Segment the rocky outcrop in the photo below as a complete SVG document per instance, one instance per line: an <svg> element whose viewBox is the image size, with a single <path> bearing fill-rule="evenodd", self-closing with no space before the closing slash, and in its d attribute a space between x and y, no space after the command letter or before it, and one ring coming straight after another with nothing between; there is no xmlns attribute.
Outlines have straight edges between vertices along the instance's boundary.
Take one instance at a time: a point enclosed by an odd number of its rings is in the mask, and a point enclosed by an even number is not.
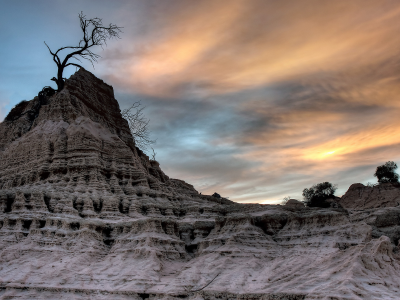
<svg viewBox="0 0 400 300"><path fill-rule="evenodd" d="M285 207L295 209L301 209L305 207L304 203L295 199L290 199L285 203Z"/></svg>
<svg viewBox="0 0 400 300"><path fill-rule="evenodd" d="M400 210L393 207L364 210L347 210L336 204L326 209L305 207L301 202L291 199L284 205L237 204L224 198L198 194L193 186L181 180L168 178L157 162L152 161L136 147L126 122L122 117L111 87L82 69L67 80L64 91L45 99L36 115L29 113L37 98L16 107L0 126L0 299L214 299L396 299L400 289L399 241L400 237Z"/></svg>
<svg viewBox="0 0 400 300"><path fill-rule="evenodd" d="M360 183L356 183L351 185L346 193L341 198L339 202L342 206L348 209L367 209L374 208L391 207L395 207L400 206L400 186L397 184L388 183L380 184L373 186L365 186Z"/></svg>
<svg viewBox="0 0 400 300"><path fill-rule="evenodd" d="M166 193L172 197L178 189L181 194L198 194L193 187L183 182L171 181L162 171L157 162L151 162L143 152L136 148L126 120L122 118L118 103L113 96L113 88L82 69L68 79L63 91L47 99L34 119L29 119L26 113L37 99L24 103L24 107L17 106L10 113L13 117L7 117L0 127L0 189L9 190L20 187L36 186L48 194L65 191L69 194L73 191L79 193L85 192L92 193L101 192L108 209L114 210L109 205L110 197L117 197L117 208L123 199L136 193L143 193L147 190L157 191L161 195Z"/></svg>

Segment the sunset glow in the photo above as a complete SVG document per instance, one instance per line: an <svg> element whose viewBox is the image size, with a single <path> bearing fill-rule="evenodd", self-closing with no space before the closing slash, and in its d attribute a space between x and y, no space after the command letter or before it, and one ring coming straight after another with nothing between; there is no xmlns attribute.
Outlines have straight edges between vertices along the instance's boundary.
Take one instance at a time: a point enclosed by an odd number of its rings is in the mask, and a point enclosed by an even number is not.
<svg viewBox="0 0 400 300"><path fill-rule="evenodd" d="M325 156L328 155L334 154L336 151L332 151L324 153Z"/></svg>

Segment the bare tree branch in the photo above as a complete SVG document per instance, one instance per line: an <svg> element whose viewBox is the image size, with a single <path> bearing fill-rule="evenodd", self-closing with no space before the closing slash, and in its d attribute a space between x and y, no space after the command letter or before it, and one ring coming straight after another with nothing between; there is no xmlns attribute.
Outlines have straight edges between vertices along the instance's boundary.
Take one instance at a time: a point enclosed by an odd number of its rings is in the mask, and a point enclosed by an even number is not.
<svg viewBox="0 0 400 300"><path fill-rule="evenodd" d="M141 101L137 101L133 103L131 107L122 111L122 117L127 120L132 134L135 140L136 144L140 149L145 150L151 145L155 143L155 140L150 139L150 133L148 127L150 120L144 116L143 111L145 107L141 107ZM154 155L154 161L155 159L155 153Z"/></svg>
<svg viewBox="0 0 400 300"><path fill-rule="evenodd" d="M152 151L152 156L151 160L154 161L156 161L156 154L157 154L154 149L155 148L151 147Z"/></svg>
<svg viewBox="0 0 400 300"><path fill-rule="evenodd" d="M68 63L66 66L66 67L71 65L74 66L79 67L80 69L81 66L77 64L73 63Z"/></svg>
<svg viewBox="0 0 400 300"><path fill-rule="evenodd" d="M50 53L53 57L54 62L57 64L58 69L57 78L53 81L57 82L58 92L62 90L64 86L63 72L66 67L71 66L81 67L80 65L72 63L68 63L68 60L72 58L77 59L80 63L81 61L78 57L89 61L94 68L94 64L101 56L93 52L90 48L97 46L103 46L103 44L107 45L107 39L116 38L120 38L119 33L120 35L122 27L110 23L108 27L104 27L102 23L102 19L98 18L87 19L82 11L78 16L79 17L80 25L83 35L82 39L79 41L78 46L67 46L59 48L55 53L51 51L50 47L45 43ZM62 50L71 49L71 53L67 54L63 60L60 59L59 54Z"/></svg>

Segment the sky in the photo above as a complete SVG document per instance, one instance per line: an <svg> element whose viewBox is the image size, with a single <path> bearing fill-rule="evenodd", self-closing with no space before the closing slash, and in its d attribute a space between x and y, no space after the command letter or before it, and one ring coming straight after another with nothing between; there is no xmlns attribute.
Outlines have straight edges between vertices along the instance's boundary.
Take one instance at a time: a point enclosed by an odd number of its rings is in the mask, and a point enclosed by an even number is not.
<svg viewBox="0 0 400 300"><path fill-rule="evenodd" d="M389 161L400 162L400 2L396 0L354 0L350 1L290 0L238 0L222 1L198 0L74 1L48 0L44 1L0 0L0 121L4 118L13 106L23 100L30 100L45 86L55 84L49 79L56 75L56 67L43 41L53 49L76 45L81 37L78 15L81 11L89 17L101 17L105 24L113 23L123 27L120 39L109 41L106 47L93 50L102 56L94 67L84 62L83 67L113 86L116 98L123 109L140 100L150 121L151 137L157 140L154 148L162 168L170 177L183 179L204 194L218 193L234 201L245 203L279 203L287 196L301 200L302 190L320 182L328 181L338 185L337 195L343 195L352 183L377 183L373 175L377 166ZM70 66L64 74L67 78L77 70Z"/></svg>

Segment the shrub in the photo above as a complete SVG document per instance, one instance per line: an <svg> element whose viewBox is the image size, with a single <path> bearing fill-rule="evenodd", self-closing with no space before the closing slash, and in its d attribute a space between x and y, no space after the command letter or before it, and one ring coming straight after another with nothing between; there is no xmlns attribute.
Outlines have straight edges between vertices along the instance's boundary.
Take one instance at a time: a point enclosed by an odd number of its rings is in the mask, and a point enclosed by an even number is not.
<svg viewBox="0 0 400 300"><path fill-rule="evenodd" d="M312 186L313 187L304 189L302 194L304 198L304 203L309 207L329 207L330 205L326 200L334 196L334 194L337 188L337 186L332 184L332 183L327 182L323 182Z"/></svg>
<svg viewBox="0 0 400 300"><path fill-rule="evenodd" d="M398 183L399 181L399 175L394 171L398 168L397 164L392 161L387 161L384 165L378 166L375 173L374 172L374 177L377 177L379 183Z"/></svg>

